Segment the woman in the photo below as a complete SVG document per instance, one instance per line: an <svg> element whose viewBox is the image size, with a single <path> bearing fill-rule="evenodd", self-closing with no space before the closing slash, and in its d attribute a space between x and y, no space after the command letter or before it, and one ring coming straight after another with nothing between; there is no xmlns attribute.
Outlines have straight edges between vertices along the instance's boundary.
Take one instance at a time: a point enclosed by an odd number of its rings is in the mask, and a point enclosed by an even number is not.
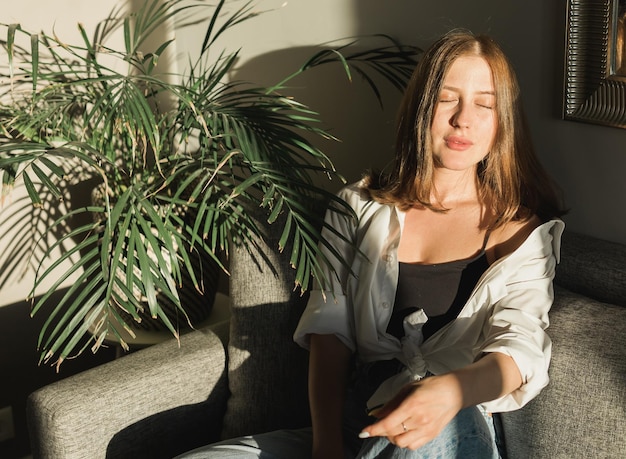
<svg viewBox="0 0 626 459"><path fill-rule="evenodd" d="M378 421L362 421L361 438L385 438L367 442L368 457L377 457L378 450L392 452L384 457L423 457L396 451L399 447L417 450L436 438L460 412L473 423L476 418L463 410L480 405L493 412L521 408L546 385L551 342L544 332L553 298L551 285L563 222L555 218L563 213L553 188L532 150L522 111L518 86L512 69L499 47L487 37L456 31L443 37L426 52L412 78L401 109L395 166L389 175L372 176L340 193L359 215L358 224L336 214L329 214L330 223L356 244L362 255L328 232L327 236L351 263L354 276L340 267L332 292L314 292L294 337L300 344L311 347L310 398L313 420L313 458L343 457L342 419L350 359L356 354L359 374L367 383L355 382L350 398L365 394ZM376 381L369 390L362 387L372 380ZM334 295L334 302L322 298Z"/></svg>
<svg viewBox="0 0 626 459"><path fill-rule="evenodd" d="M338 262L328 291L314 290L293 338L310 350L309 391L313 432L278 432L239 441L248 451L231 457L306 457L311 450L313 459L347 458L498 457L491 412L518 409L534 397L547 384L551 342L545 332L553 299L552 282L563 227L560 204L552 185L532 150L513 71L501 50L491 39L458 30L443 36L425 53L412 78L401 107L394 167L388 174L373 174L340 192L340 196L352 206L358 219L330 211L325 217L335 230L323 233L351 268ZM204 457L218 457L230 447L222 445Z"/></svg>

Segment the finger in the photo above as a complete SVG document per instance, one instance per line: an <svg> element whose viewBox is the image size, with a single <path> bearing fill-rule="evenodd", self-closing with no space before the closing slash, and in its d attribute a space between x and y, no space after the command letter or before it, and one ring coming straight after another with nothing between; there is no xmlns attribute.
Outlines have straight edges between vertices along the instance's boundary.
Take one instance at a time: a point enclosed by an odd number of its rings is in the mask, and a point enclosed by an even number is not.
<svg viewBox="0 0 626 459"><path fill-rule="evenodd" d="M397 435L386 437L393 444L401 448L406 448L411 450L415 450L420 448L430 441L432 439L425 433L420 430L411 428L410 419L407 424L406 421L403 426L403 432Z"/></svg>
<svg viewBox="0 0 626 459"><path fill-rule="evenodd" d="M407 422L409 422L409 418L403 418L406 420L399 420L401 415L393 413L395 414L386 417L364 428L359 435L360 438L367 438L376 436L395 437L406 433L410 430Z"/></svg>

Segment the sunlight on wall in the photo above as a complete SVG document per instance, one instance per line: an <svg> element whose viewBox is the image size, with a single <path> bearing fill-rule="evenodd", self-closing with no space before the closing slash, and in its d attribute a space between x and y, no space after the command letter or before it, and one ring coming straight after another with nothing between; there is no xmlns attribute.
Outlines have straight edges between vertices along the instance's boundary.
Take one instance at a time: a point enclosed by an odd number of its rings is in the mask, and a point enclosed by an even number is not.
<svg viewBox="0 0 626 459"><path fill-rule="evenodd" d="M39 0L24 0L17 2L3 2L2 22L6 24L19 23L24 29L34 34L44 29L48 34L53 32L64 41L75 42L81 39L77 24L81 22L89 33L92 33L98 21L106 17L118 1L112 0L101 0L97 2L78 0L57 0L49 2L43 2ZM0 273L0 307L25 300L30 292L34 278L33 267L28 267L26 259L22 260L9 259L11 255L19 254L26 256L34 239L30 236L24 239L22 244L10 252L7 246L8 241L19 239L33 222L33 214L24 189L18 186L0 209L0 230L2 234L0 241L0 267L4 271ZM6 54L0 53L1 66L6 68ZM64 206L60 203L53 213L64 212ZM69 279L64 285L69 285L73 279Z"/></svg>
<svg viewBox="0 0 626 459"><path fill-rule="evenodd" d="M240 50L241 63L256 56L272 51L307 45L315 45L338 38L352 35L355 31L355 26L351 20L353 16L351 1L325 0L308 1L296 0L258 0L253 11L261 13L247 22L242 23L227 31L219 42L217 49L224 47L232 51ZM187 53L194 55L198 52L206 25L200 25L177 31L177 44L180 59L184 60ZM243 2L235 0L226 5L241 6Z"/></svg>
<svg viewBox="0 0 626 459"><path fill-rule="evenodd" d="M60 201L58 206L53 209L34 209L23 185L19 182L0 210L0 281L0 306L12 304L26 300L31 293L35 273L39 268L39 275L51 264L49 260L57 260L61 254L60 250L54 250L46 265L39 266L45 250L52 247L56 240L52 234L42 237L47 227L44 223L49 224L68 211L65 205L66 201ZM34 295L42 294L53 285L53 278L42 283ZM63 272L71 267L70 261L60 264L57 272ZM73 275L63 285L70 285L77 276ZM66 250L72 247L66 246Z"/></svg>
<svg viewBox="0 0 626 459"><path fill-rule="evenodd" d="M43 30L50 31L54 29L58 36L71 41L80 37L76 24L80 21L89 30L93 29L98 21L107 16L113 7L119 3L115 0L100 0L96 2L80 0L57 0L46 2L38 0L24 0L15 2L3 2L2 23L18 23L28 30L34 31Z"/></svg>

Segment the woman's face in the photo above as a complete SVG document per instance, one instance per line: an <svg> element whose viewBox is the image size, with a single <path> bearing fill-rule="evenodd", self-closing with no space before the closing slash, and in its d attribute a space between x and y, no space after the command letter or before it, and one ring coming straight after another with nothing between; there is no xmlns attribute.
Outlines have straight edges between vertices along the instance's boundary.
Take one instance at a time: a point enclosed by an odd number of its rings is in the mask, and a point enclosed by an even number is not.
<svg viewBox="0 0 626 459"><path fill-rule="evenodd" d="M459 56L452 64L445 75L442 87L434 113L431 131L436 167L450 170L463 171L474 168L490 151L497 129L496 102L495 91L491 69L484 58L472 55Z"/></svg>

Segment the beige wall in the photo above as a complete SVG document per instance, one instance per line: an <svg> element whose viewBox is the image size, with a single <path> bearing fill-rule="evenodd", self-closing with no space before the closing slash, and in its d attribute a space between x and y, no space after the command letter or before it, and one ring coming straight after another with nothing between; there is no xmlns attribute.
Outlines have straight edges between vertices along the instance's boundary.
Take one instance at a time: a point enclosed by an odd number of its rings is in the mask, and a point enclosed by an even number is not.
<svg viewBox="0 0 626 459"><path fill-rule="evenodd" d="M232 77L269 83L286 74L311 52L313 45L335 38L362 33L387 33L419 46L427 46L435 37L453 27L466 27L478 32L489 32L503 45L517 69L532 130L539 154L550 171L564 189L571 212L566 218L567 228L611 240L626 243L626 217L622 211L626 202L626 130L560 120L560 100L562 93L562 49L564 41L565 0L542 1L482 0L469 2L465 0L291 0L259 0L257 8L268 12L230 32L222 43L233 49L242 48L240 71ZM328 127L344 141L340 144L323 144L347 180L356 180L368 167L381 167L389 160L391 153L393 122L399 95L389 90L385 111L378 109L372 97L358 81L351 85L339 80L334 72L315 71L309 78L296 83L309 89L294 88L295 94L321 113ZM58 34L75 34L77 20L90 27L110 10L113 1L58 0L47 2L25 0L4 5L2 21L19 22L30 28L49 28L54 24ZM194 52L201 42L203 29L197 28L178 32L178 53ZM0 306L22 300L29 284L28 280L5 287L0 297ZM340 183L331 183L328 188L338 188ZM231 1L240 6L242 1Z"/></svg>
<svg viewBox="0 0 626 459"><path fill-rule="evenodd" d="M25 29L36 31L40 29L48 31L54 26L59 36L63 36L67 33L71 33L78 37L76 25L79 21L87 27L94 26L98 18L105 17L115 4L116 0L102 0L95 2L86 2L82 0L54 0L43 2L39 0L22 0L18 1L3 2L2 23L20 23Z"/></svg>
<svg viewBox="0 0 626 459"><path fill-rule="evenodd" d="M116 3L114 0L100 0L96 2L79 0L56 0L50 1L26 0L3 3L1 21L6 24L19 23L23 29L33 33L43 30L49 33L53 31L63 40L73 43L80 39L77 23L81 22L91 33L99 19L106 17ZM27 211L29 203L24 188L18 186L13 194L6 200L4 205L0 210L0 231L2 235L0 242L0 260L5 267L12 260L6 246L1 245L3 240L20 236L25 227L19 224L19 220L29 217ZM0 274L0 279L3 283L0 290L0 306L16 303L24 300L30 292L34 276L32 270L24 271L24 263L13 265ZM7 63L6 56L2 50L0 56L2 69L6 68ZM22 46L28 46L28 42L22 37ZM6 33L6 29L2 28L2 33ZM63 212L63 206L58 209Z"/></svg>

